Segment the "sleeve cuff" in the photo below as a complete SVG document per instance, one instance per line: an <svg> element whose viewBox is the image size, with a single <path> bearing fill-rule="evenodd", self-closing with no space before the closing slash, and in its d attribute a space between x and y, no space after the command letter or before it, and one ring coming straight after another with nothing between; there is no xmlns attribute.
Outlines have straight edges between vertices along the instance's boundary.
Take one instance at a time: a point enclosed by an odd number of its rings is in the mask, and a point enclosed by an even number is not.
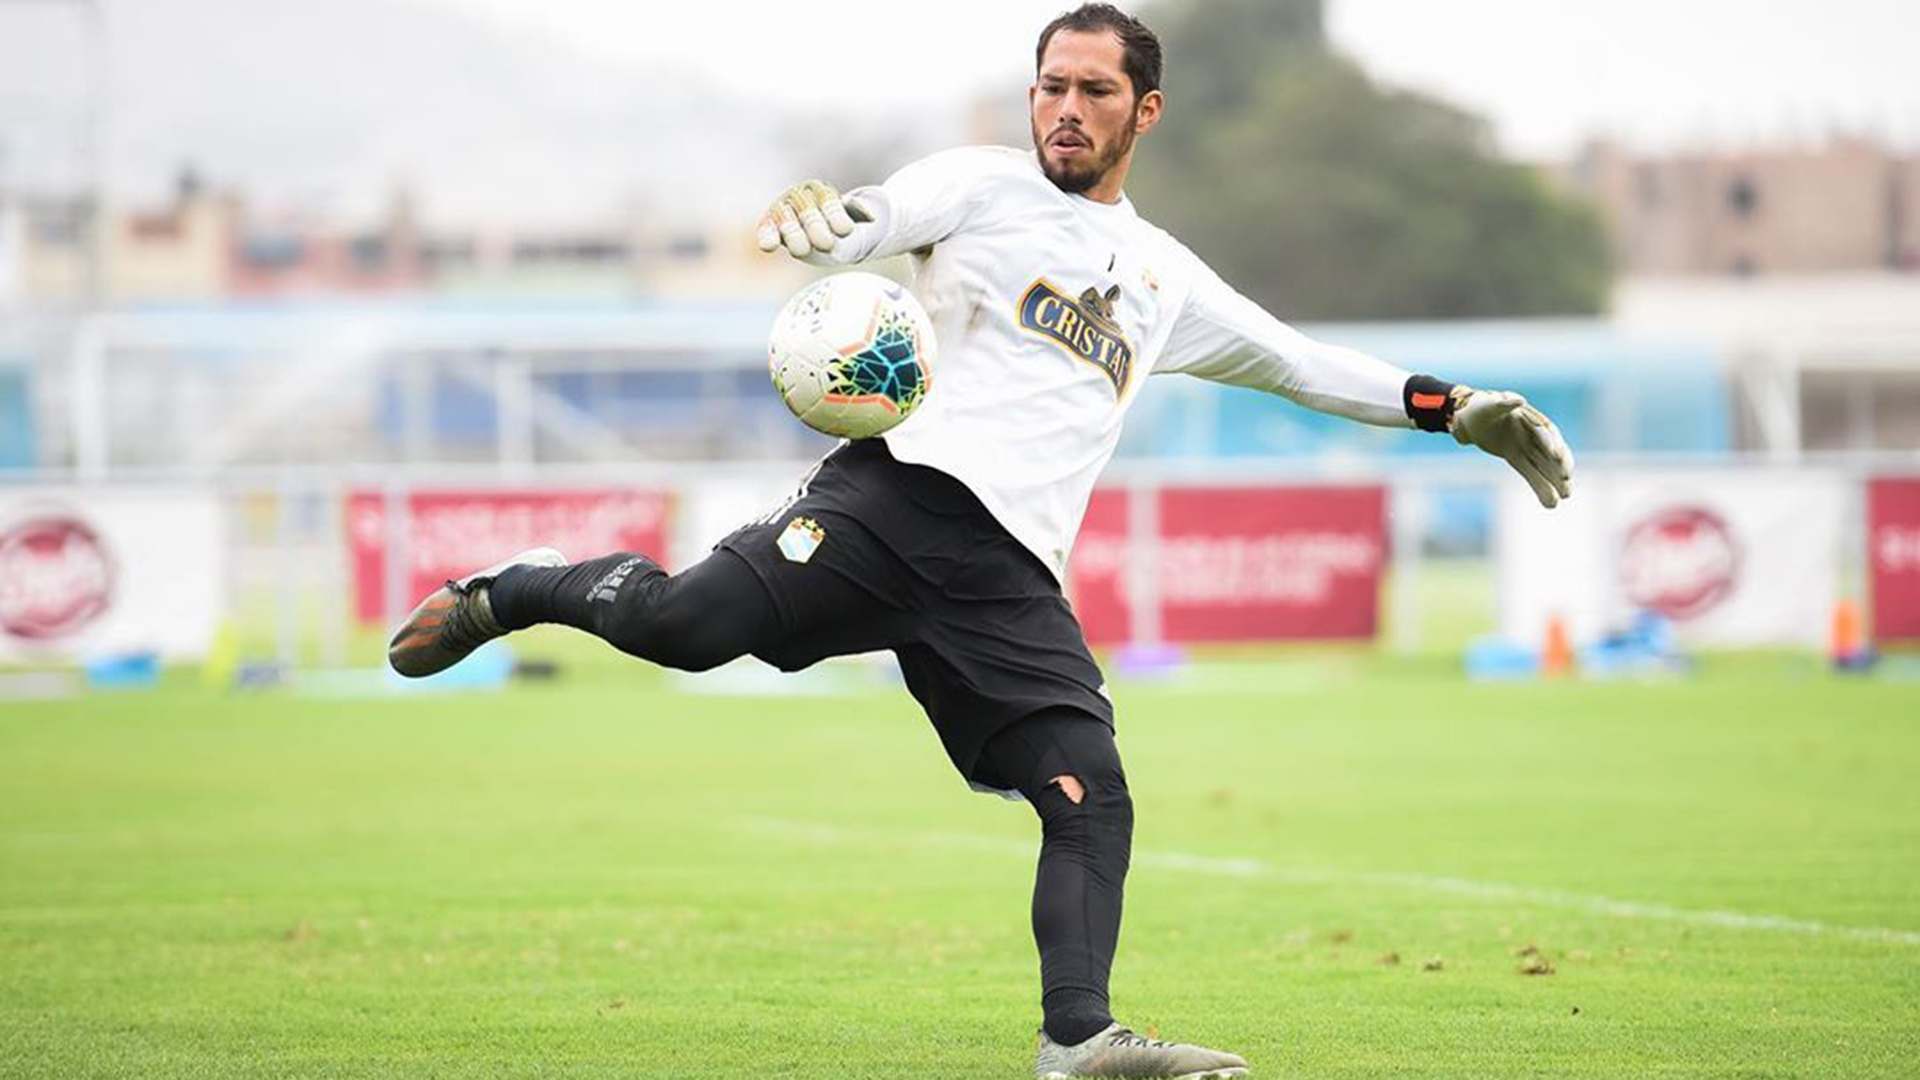
<svg viewBox="0 0 1920 1080"><path fill-rule="evenodd" d="M1408 417L1419 430L1430 432L1447 432L1455 407L1454 384L1426 375L1417 374L1409 377L1403 387L1403 406Z"/></svg>

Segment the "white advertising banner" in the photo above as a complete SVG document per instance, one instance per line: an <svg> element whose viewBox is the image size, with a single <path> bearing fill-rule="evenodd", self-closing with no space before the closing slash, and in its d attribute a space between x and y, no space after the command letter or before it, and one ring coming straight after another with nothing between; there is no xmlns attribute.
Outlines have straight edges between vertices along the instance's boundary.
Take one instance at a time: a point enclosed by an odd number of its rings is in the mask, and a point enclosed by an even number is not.
<svg viewBox="0 0 1920 1080"><path fill-rule="evenodd" d="M227 541L222 503L214 492L190 489L64 488L0 488L0 662L64 662L123 652L154 652L167 659L194 659L205 655L224 611Z"/></svg>
<svg viewBox="0 0 1920 1080"><path fill-rule="evenodd" d="M713 478L682 489L676 504L677 513L669 543L670 567L677 572L707 557L716 543L736 530L768 514L791 499L797 491L804 469L773 468L763 473L745 473Z"/></svg>
<svg viewBox="0 0 1920 1080"><path fill-rule="evenodd" d="M1729 470L1588 473L1576 479L1575 497L1552 511L1542 510L1524 485L1503 485L1497 530L1502 634L1519 642L1540 642L1550 619L1560 617L1575 643L1584 643L1631 622L1637 611L1654 610L1672 620L1683 641L1705 645L1814 645L1824 641L1836 593L1847 488L1837 476L1801 470Z"/></svg>

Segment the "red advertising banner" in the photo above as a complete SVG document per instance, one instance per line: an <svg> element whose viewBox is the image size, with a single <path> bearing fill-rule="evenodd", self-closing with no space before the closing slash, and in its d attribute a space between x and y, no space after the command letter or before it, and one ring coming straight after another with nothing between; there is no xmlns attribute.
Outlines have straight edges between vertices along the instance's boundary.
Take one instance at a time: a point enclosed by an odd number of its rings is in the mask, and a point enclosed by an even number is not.
<svg viewBox="0 0 1920 1080"><path fill-rule="evenodd" d="M1387 548L1384 489L1378 486L1340 487L1305 486L1253 488L1167 488L1159 492L1156 580L1161 639L1172 642L1371 638L1377 631L1380 584ZM1120 488L1096 491L1083 522L1071 564L1070 583L1076 610L1092 643L1116 643L1133 639L1129 492Z"/></svg>
<svg viewBox="0 0 1920 1080"><path fill-rule="evenodd" d="M1920 639L1920 478L1876 478L1868 483L1868 552L1874 639L1880 640Z"/></svg>
<svg viewBox="0 0 1920 1080"><path fill-rule="evenodd" d="M408 495L407 551L409 556L404 603L410 605L445 581L469 574L522 550L538 546L553 546L571 558L583 559L621 550L641 552L665 561L669 496L655 491L587 490L556 492L418 491ZM350 494L347 507L347 531L355 585L355 612L363 622L385 620L386 551L389 538L386 495L377 491Z"/></svg>
<svg viewBox="0 0 1920 1080"><path fill-rule="evenodd" d="M1129 494L1125 489L1098 488L1092 494L1068 564L1068 592L1075 612L1091 645L1122 643L1132 638L1131 613L1126 584L1131 550L1128 540Z"/></svg>

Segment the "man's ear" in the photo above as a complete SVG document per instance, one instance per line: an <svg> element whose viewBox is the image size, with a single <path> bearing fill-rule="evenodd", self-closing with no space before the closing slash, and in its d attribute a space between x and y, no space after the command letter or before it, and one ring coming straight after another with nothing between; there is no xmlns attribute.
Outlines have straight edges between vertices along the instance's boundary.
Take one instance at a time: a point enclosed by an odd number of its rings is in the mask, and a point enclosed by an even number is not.
<svg viewBox="0 0 1920 1080"><path fill-rule="evenodd" d="M1165 103L1164 96L1160 90L1156 89L1147 93L1136 106L1136 126L1138 132L1144 133L1156 125L1162 117Z"/></svg>

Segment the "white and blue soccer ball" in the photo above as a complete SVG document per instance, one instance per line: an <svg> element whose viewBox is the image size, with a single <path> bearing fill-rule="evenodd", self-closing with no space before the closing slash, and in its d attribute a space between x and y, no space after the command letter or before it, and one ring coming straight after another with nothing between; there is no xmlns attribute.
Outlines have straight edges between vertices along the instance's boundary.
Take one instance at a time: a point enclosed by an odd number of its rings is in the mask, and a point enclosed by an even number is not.
<svg viewBox="0 0 1920 1080"><path fill-rule="evenodd" d="M807 425L827 435L855 439L876 436L899 424L921 403L931 386L936 345L930 319L920 304L901 284L876 274L855 271L836 274L817 281L793 296L776 318L770 338L769 359L773 384L791 411Z"/></svg>

